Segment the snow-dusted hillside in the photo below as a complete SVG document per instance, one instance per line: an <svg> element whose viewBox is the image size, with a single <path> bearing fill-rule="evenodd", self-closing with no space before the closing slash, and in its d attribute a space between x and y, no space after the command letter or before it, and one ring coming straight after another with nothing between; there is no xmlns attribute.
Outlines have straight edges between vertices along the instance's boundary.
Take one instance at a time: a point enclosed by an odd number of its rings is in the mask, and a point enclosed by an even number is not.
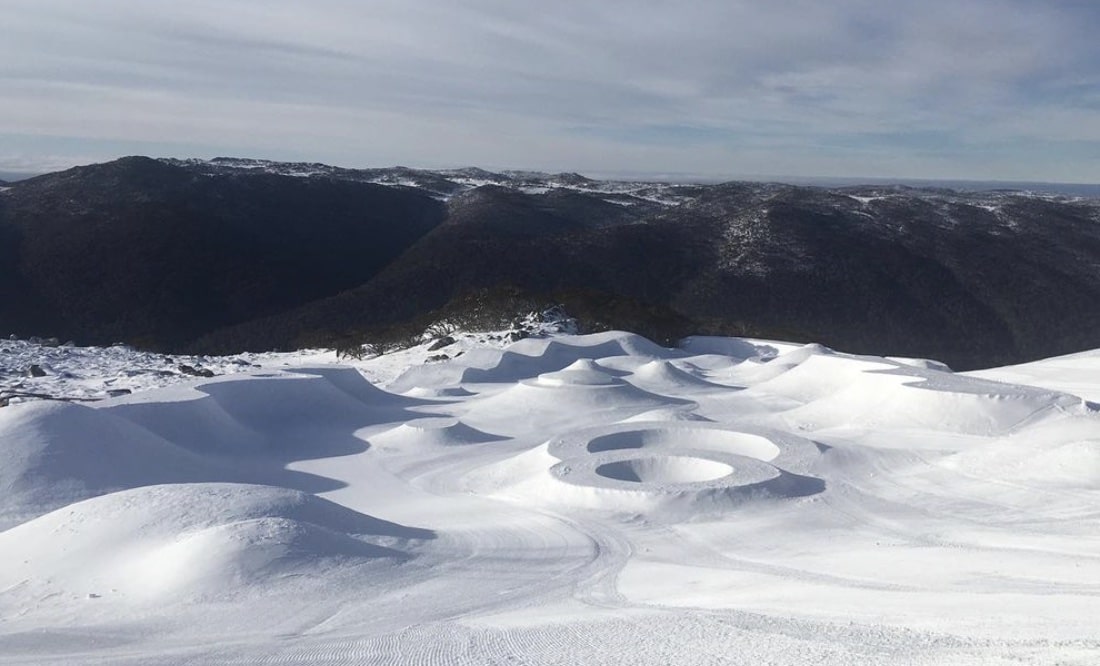
<svg viewBox="0 0 1100 666"><path fill-rule="evenodd" d="M458 169L433 170L398 167L359 169L339 167L316 163L293 163L244 158L222 158L208 160L163 158L161 162L183 167L211 176L239 173L260 173L301 178L325 178L390 186L422 189L443 200L481 186L494 185L531 194L541 194L554 190L568 190L597 196L621 205L634 205L648 202L668 206L676 205L697 193L697 188L674 183L594 180L574 173L553 174L534 171L515 171L493 172L474 167Z"/></svg>
<svg viewBox="0 0 1100 666"><path fill-rule="evenodd" d="M494 185L538 195L553 190L568 190L597 196L622 206L646 202L672 207L693 199L708 186L652 180L615 180L591 179L576 173L552 173L510 170L495 172L475 167L433 170L404 167L365 168L347 168L318 163L284 162L247 158L220 157L208 160L161 158L161 162L190 169L209 176L256 173L305 178L326 178L422 189L442 199L486 185ZM1092 201L1089 196L1022 189L988 189L994 183L988 183L984 189L960 190L936 187L913 187L902 185L855 185L834 188L839 195L848 197L865 208L894 199L918 198L941 204L972 205L996 214L1004 204L1021 197L1070 203ZM782 191L785 186L774 183L759 182L751 185L767 196Z"/></svg>
<svg viewBox="0 0 1100 666"><path fill-rule="evenodd" d="M525 300L534 308L563 305L589 330L628 329L666 343L699 333L817 341L854 352L937 358L958 369L986 368L1100 347L1100 223L1100 200L1014 191L969 191L884 185L817 187L751 182L687 184L594 180L575 173L491 172L480 169L423 170L402 167L363 169L230 158L201 161L129 157L18 181L0 197L0 316L5 332L106 346L117 341L175 355L294 349L382 337L476 299L504 311Z"/></svg>
<svg viewBox="0 0 1100 666"><path fill-rule="evenodd" d="M960 376L933 362L845 355L820 346L727 338L694 338L671 350L627 333L539 336L511 344L468 336L442 349L417 348L340 367L328 352L185 360L229 375L195 379L128 371L169 365L166 359L114 350L50 349L10 341L6 361L35 362L50 373L39 387L83 391L86 398L115 385L136 393L83 404L29 400L0 410L0 663L666 664L671 663L963 664L1091 664L1100 659L1100 405L1100 359L1095 353Z"/></svg>

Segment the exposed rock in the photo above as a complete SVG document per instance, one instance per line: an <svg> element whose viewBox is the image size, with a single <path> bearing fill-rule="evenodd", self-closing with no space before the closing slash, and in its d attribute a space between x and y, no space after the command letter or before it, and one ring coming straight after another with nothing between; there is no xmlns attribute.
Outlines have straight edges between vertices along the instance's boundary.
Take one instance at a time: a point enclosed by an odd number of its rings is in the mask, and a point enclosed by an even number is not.
<svg viewBox="0 0 1100 666"><path fill-rule="evenodd" d="M455 339L451 336L445 336L434 341L427 349L427 351L436 351L450 345L455 344Z"/></svg>
<svg viewBox="0 0 1100 666"><path fill-rule="evenodd" d="M196 368L190 365L184 364L177 365L179 371L183 374L199 377L208 378L214 377L215 373L208 369L202 368Z"/></svg>

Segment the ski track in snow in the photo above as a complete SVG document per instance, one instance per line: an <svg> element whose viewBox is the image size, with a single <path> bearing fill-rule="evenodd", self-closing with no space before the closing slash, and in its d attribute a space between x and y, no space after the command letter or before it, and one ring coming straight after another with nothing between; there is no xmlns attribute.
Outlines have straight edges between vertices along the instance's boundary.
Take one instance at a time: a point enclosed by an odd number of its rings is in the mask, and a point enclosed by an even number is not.
<svg viewBox="0 0 1100 666"><path fill-rule="evenodd" d="M1100 352L959 375L934 362L845 355L816 345L714 338L690 338L680 349L665 349L629 333L529 338L502 349L467 335L443 351L459 357L426 365L427 347L338 367L329 351L190 361L233 374L198 380L128 369L165 365L160 356L137 361L121 349L38 352L49 373L38 386L103 396L95 356L111 379L137 378L132 395L79 404L27 402L0 411L0 664L581 664L968 664L1090 664L1100 662L1100 411ZM9 366L34 363L34 346L10 340Z"/></svg>

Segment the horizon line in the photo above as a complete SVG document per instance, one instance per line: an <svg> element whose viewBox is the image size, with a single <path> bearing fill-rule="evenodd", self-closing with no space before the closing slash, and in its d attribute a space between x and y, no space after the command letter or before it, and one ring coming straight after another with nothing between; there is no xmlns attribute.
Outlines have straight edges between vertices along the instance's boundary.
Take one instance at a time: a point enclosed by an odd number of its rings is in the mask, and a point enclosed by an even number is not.
<svg viewBox="0 0 1100 666"><path fill-rule="evenodd" d="M572 170L548 171L542 169L492 166L486 167L471 164L433 167L396 164L385 166L345 166L312 160L295 160L219 155L212 157L186 157L141 155L133 154L109 159L93 161L50 170L6 170L0 167L0 179L10 183L77 168L109 163L129 157L144 157L156 160L195 160L201 162L212 162L219 159L265 162L276 164L314 164L341 169L354 170L390 169L403 168L431 172L477 169L493 173L533 173L551 175L575 173L593 180L626 182L630 181L702 185L741 181L798 185L852 186L863 185L901 185L920 184L925 186L962 185L995 186L984 189L1001 189L995 185L1005 185L1004 189L1018 189L1022 186L1043 186L1097 188L1096 195L1100 196L1100 183L1077 181L1025 180L1017 179L883 176L847 176L751 174L648 170Z"/></svg>

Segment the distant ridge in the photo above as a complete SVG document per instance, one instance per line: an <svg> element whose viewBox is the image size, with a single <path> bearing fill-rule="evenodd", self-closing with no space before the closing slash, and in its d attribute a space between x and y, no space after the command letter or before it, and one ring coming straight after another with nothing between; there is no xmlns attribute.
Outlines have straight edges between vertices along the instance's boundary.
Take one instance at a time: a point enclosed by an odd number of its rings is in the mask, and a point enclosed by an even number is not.
<svg viewBox="0 0 1100 666"><path fill-rule="evenodd" d="M0 322L11 332L52 336L100 345L121 341L172 351L217 328L276 313L363 283L401 251L443 220L443 207L431 197L416 191L327 179L304 179L261 173L209 178L192 169L143 157L129 157L109 163L76 168L15 183L0 199Z"/></svg>
<svg viewBox="0 0 1100 666"><path fill-rule="evenodd" d="M347 169L314 163L284 163L225 157L207 161L134 157L37 177L10 185L0 198L0 318L12 332L98 343L125 341L169 352L286 348L360 336L416 318L475 292L520 294L534 302L563 302L592 327L629 328L667 342L697 332L819 341L845 351L937 358L959 368L1000 365L1100 346L1100 199L1002 190L978 192L877 184L828 188L742 181L709 185L597 180L580 175L477 169Z"/></svg>
<svg viewBox="0 0 1100 666"><path fill-rule="evenodd" d="M42 174L27 172L20 172L0 171L0 180L6 184L10 184L16 181L23 180Z"/></svg>
<svg viewBox="0 0 1100 666"><path fill-rule="evenodd" d="M873 178L823 178L812 178L787 179L790 183L824 187L841 187L863 185L897 185L920 189L938 188L964 192L1006 192L1029 193L1040 195L1057 195L1073 197L1100 198L1100 184L1017 181L994 181L938 179L895 179Z"/></svg>

